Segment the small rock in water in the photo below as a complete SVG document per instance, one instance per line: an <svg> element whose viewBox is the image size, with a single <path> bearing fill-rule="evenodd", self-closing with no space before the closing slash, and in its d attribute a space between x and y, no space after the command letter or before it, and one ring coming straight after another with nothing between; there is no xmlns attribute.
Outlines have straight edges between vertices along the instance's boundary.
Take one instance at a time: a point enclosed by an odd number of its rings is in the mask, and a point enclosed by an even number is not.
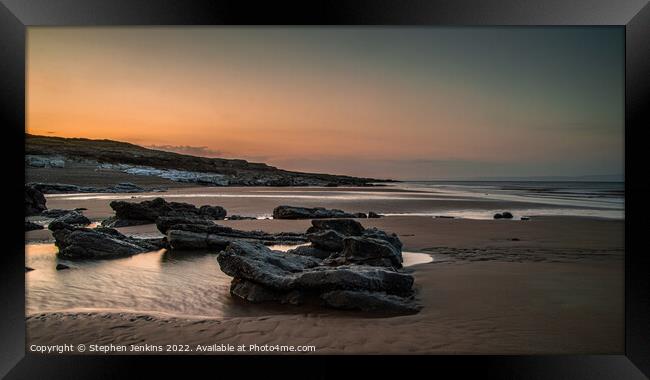
<svg viewBox="0 0 650 380"><path fill-rule="evenodd" d="M64 264L59 263L58 265L57 263L56 270L61 270L70 269L70 267Z"/></svg>
<svg viewBox="0 0 650 380"><path fill-rule="evenodd" d="M520 219L524 221L529 220L531 219L528 217L521 217Z"/></svg>
<svg viewBox="0 0 650 380"><path fill-rule="evenodd" d="M379 218L382 216L376 213L377 212L370 211L368 214L368 218Z"/></svg>
<svg viewBox="0 0 650 380"><path fill-rule="evenodd" d="M227 218L229 220L255 220L257 219L256 217L244 216L236 215L232 215Z"/></svg>
<svg viewBox="0 0 650 380"><path fill-rule="evenodd" d="M497 214L494 214L493 218L496 219L502 219L503 217L504 216L500 213L495 213Z"/></svg>
<svg viewBox="0 0 650 380"><path fill-rule="evenodd" d="M501 214L503 218L507 219L511 219L513 218L513 214L509 213L511 212L506 211Z"/></svg>

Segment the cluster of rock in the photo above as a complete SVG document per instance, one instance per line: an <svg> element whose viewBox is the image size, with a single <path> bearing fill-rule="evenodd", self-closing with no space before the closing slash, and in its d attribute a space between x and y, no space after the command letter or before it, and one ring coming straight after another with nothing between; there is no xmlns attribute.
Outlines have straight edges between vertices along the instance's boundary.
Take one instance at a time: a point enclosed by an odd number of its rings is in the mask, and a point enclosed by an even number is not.
<svg viewBox="0 0 650 380"><path fill-rule="evenodd" d="M166 247L166 242L162 239L158 238L152 239L144 239L129 237L112 228L101 227L97 227L93 229L71 224L61 223L50 223L49 227L55 240L55 243L59 250L57 255L61 258L70 260L91 259L111 259L131 256L135 254L161 249Z"/></svg>
<svg viewBox="0 0 650 380"><path fill-rule="evenodd" d="M152 188L144 188L129 182L118 183L118 184L106 187L101 187L81 186L69 184L51 183L30 183L29 186L38 190L44 194L80 193L131 193L152 192L163 191L162 189Z"/></svg>
<svg viewBox="0 0 650 380"><path fill-rule="evenodd" d="M218 254L217 259L223 272L233 277L231 292L233 296L252 302L275 302L297 304L318 300L328 307L390 313L416 313L420 307L415 302L413 289L414 277L401 271L402 264L401 243L398 237L375 228L366 229L357 221L349 219L313 220L306 234L311 244L285 252L273 251L262 244L238 241L231 242L226 249Z"/></svg>
<svg viewBox="0 0 650 380"><path fill-rule="evenodd" d="M507 211L501 213L497 213L492 217L495 219L512 219L513 217L512 213L511 213Z"/></svg>
<svg viewBox="0 0 650 380"><path fill-rule="evenodd" d="M320 207L312 208L301 207L281 205L277 207L273 210L273 219L303 219L348 218L379 218L380 215L372 211L367 214L363 213L350 213L337 209L328 209Z"/></svg>
<svg viewBox="0 0 650 380"><path fill-rule="evenodd" d="M91 222L88 218L81 213L82 209L69 210L57 209L47 209L46 204L46 200L42 192L36 187L29 185L25 185L25 216L40 216L45 218L52 219L49 223L49 229L56 228L56 226L61 224L83 226L90 224ZM44 226L29 220L25 220L25 231L30 231L44 229Z"/></svg>
<svg viewBox="0 0 650 380"><path fill-rule="evenodd" d="M59 249L58 256L65 259L105 259L129 256L138 253L150 251L166 247L164 239L138 239L126 236L112 228L100 227L92 229L84 227L92 222L81 213L82 209L68 210L56 209L46 210L44 201L38 215L53 219L48 223L48 228L52 233L56 245ZM27 201L30 197L39 200L42 195L39 191L26 185L26 209L33 206L34 200ZM29 221L25 221L25 230L43 229L43 226Z"/></svg>
<svg viewBox="0 0 650 380"><path fill-rule="evenodd" d="M111 201L110 206L115 212L115 216L103 221L101 226L108 227L122 227L155 223L161 217L194 218L208 221L213 220L222 220L226 217L227 212L223 207L206 205L202 206L198 208L192 204L179 202L168 202L161 198L155 198L155 199L138 203L122 201Z"/></svg>
<svg viewBox="0 0 650 380"><path fill-rule="evenodd" d="M199 250L220 251L224 249L232 242L254 242L266 245L277 244L296 244L303 243L307 240L304 234L283 232L274 234L261 231L243 231L224 226L218 225L211 221L202 218L174 217L159 217L155 223L160 232L166 235L166 240L171 250Z"/></svg>

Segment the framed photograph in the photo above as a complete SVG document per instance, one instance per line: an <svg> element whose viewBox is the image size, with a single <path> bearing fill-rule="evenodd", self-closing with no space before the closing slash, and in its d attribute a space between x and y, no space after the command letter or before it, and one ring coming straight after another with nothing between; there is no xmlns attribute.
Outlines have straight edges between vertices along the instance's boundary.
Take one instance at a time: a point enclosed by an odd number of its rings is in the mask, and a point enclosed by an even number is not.
<svg viewBox="0 0 650 380"><path fill-rule="evenodd" d="M256 5L216 1L2 1L0 47L6 157L5 182L9 219L3 270L2 375L11 378L112 378L133 375L135 370L210 367L242 373L304 367L293 376L339 377L350 363L362 376L403 374L405 367L493 378L646 378L650 372L650 261L642 234L647 229L648 191L644 131L648 125L650 6L643 0L608 2L460 1L273 4ZM22 191L26 203L16 205Z"/></svg>

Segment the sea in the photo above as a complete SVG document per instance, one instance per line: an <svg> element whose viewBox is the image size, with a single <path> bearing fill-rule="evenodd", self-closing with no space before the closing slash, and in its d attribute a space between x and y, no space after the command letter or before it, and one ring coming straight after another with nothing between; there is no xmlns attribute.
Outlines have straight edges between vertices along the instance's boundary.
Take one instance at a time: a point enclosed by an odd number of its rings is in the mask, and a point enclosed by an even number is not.
<svg viewBox="0 0 650 380"><path fill-rule="evenodd" d="M625 182L589 182L567 181L410 181L392 185L408 190L420 191L454 199L498 200L503 201L514 202L508 206L516 211L515 218L534 216L584 216L620 219L624 219ZM472 219L493 219L494 214L505 210L495 209L489 210L470 207L456 210L437 211L429 213L408 213L408 215L420 215L443 216ZM526 208L529 203L538 204L533 208ZM402 213L393 213L389 215L399 215Z"/></svg>

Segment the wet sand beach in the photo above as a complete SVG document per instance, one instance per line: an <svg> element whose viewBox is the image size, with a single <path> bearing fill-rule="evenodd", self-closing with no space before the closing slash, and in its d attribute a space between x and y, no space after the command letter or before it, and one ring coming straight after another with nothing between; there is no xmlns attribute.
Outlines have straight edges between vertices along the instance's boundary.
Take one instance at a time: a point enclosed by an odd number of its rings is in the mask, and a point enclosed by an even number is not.
<svg viewBox="0 0 650 380"><path fill-rule="evenodd" d="M39 270L26 273L28 284L27 338L29 344L187 344L191 346L218 344L246 344L315 345L317 354L336 353L537 354L588 353L614 354L623 352L623 306L624 222L620 219L567 216L539 216L526 220L483 220L438 218L412 215L359 220L366 227L375 227L398 234L404 245L403 251L430 254L434 261L408 267L415 277L418 302L424 307L419 313L407 316L383 317L320 308L274 305L249 305L231 300L225 285L204 291L204 297L222 297L214 308L194 313L189 306L184 314L172 307L138 308L137 298L129 308L123 300L118 307L90 307L90 300L83 309L43 307L35 296L30 305L29 276L37 278ZM225 206L230 214L263 216L280 204L333 207L355 212L421 209L433 212L472 203L474 208L513 210L546 206L533 203L526 205L498 200L449 199L431 194L387 188L358 189L226 188L206 191L233 196L190 196L198 190L187 188L156 194L169 200ZM113 215L105 198L90 198L83 196L48 195L48 208L86 207L84 213L95 221ZM219 223L243 230L302 232L309 226L310 220L261 220L219 221ZM207 282L220 271L214 253L196 258L213 272L195 275ZM82 268L53 274L61 281L71 281L70 286L83 286ZM158 233L153 225L119 228L122 233L139 236L154 236ZM27 232L26 242L51 242L48 231ZM154 305L165 297L165 287L148 295ZM155 269L180 270L178 265L162 266L162 257L153 261ZM183 283L168 283L168 297L177 297L175 287L183 288ZM136 200L144 194L104 194L109 196ZM287 193L293 197L259 197Z"/></svg>

